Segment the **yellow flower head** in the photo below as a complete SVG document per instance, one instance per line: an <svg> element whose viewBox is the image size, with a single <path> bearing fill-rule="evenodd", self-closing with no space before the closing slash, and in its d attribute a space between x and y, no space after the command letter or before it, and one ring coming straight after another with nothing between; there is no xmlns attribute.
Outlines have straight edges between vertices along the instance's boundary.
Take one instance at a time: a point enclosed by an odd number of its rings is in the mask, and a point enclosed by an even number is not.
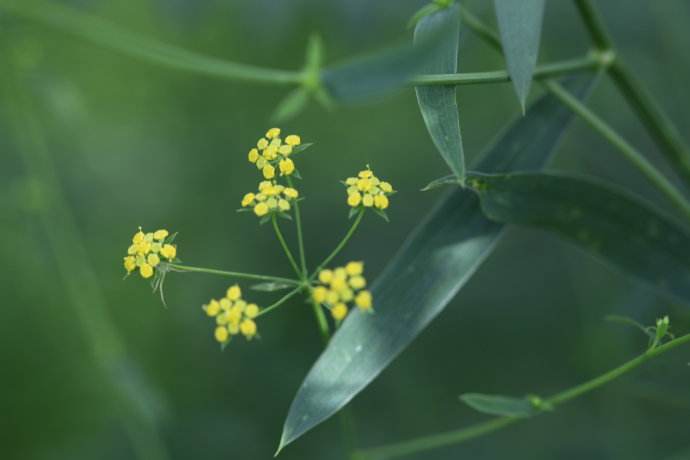
<svg viewBox="0 0 690 460"><path fill-rule="evenodd" d="M243 209L251 209L257 217L263 217L273 213L288 212L292 207L292 203L299 197L299 193L296 189L279 184L275 181L265 180L259 183L257 193L246 193L240 202Z"/></svg>
<svg viewBox="0 0 690 460"><path fill-rule="evenodd" d="M146 279L151 278L161 266L162 259L167 259L168 262L173 262L176 257L176 246L171 244L174 238L167 229L160 229L153 232L144 232L140 227L132 238L132 243L127 250L127 254L124 258L123 265L128 275L137 270L142 277Z"/></svg>
<svg viewBox="0 0 690 460"><path fill-rule="evenodd" d="M295 148L301 145L301 140L300 136L293 134L289 135L283 140L280 136L281 132L280 128L270 128L263 137L258 140L255 147L250 149L247 156L248 161L256 165L257 169L261 170L265 179L274 179L277 168L280 172L281 177L291 175L295 172L295 166L293 161L288 158L293 152Z"/></svg>
<svg viewBox="0 0 690 460"><path fill-rule="evenodd" d="M214 339L223 345L228 343L234 335L242 334L248 340L254 338L257 334L256 318L260 315L260 308L257 304L251 303L247 303L242 297L242 291L239 285L233 285L227 288L225 297L219 300L213 299L207 304L203 305L202 308L208 316L215 319Z"/></svg>
<svg viewBox="0 0 690 460"><path fill-rule="evenodd" d="M356 177L349 177L344 182L347 189L347 204L352 208L374 208L380 211L386 210L389 206L389 195L394 193L393 187L390 183L380 180L368 166L367 169L360 171Z"/></svg>
<svg viewBox="0 0 690 460"><path fill-rule="evenodd" d="M363 275L364 265L362 261L353 261L342 267L331 269L323 269L318 274L318 284L313 288L311 293L313 301L327 308L336 322L342 321L347 315L349 311L348 304L354 304L362 311L372 311L372 297L370 292L364 289L367 283Z"/></svg>

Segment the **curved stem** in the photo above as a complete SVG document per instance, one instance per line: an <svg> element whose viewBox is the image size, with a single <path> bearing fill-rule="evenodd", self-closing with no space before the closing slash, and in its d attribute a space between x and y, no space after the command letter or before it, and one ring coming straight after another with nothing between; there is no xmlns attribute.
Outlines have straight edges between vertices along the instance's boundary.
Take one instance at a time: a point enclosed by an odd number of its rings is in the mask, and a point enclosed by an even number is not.
<svg viewBox="0 0 690 460"><path fill-rule="evenodd" d="M511 78L506 70L499 70L497 71L475 72L448 74L442 74L422 75L412 79L409 84L413 86L428 85L465 85L510 82ZM566 74L571 74L582 71L593 70L601 67L602 62L598 55L593 54L582 58L568 60L537 66L532 77L536 80L560 76Z"/></svg>
<svg viewBox="0 0 690 460"><path fill-rule="evenodd" d="M675 171L684 182L686 186L690 186L690 149L676 127L663 111L656 101L636 79L620 59L616 59L609 69L609 75L618 89L638 116L652 138L657 144L670 163L675 166ZM576 6L585 25L595 45L600 49L613 49L613 44L600 16L589 0L575 0Z"/></svg>
<svg viewBox="0 0 690 460"><path fill-rule="evenodd" d="M320 305L311 299L310 302L312 305L313 310L324 344L328 343L330 339L330 327L324 312Z"/></svg>
<svg viewBox="0 0 690 460"><path fill-rule="evenodd" d="M277 301L265 308L261 310L257 316L257 318L266 314L277 308L287 301L291 298L298 294L304 287L300 285L282 297Z"/></svg>
<svg viewBox="0 0 690 460"><path fill-rule="evenodd" d="M299 255L300 259L300 263L302 271L302 277L306 277L308 272L307 270L306 259L302 226L299 202L295 200L294 205L294 210L296 226L298 242ZM287 182L290 187L293 187L293 182L290 176L287 176Z"/></svg>
<svg viewBox="0 0 690 460"><path fill-rule="evenodd" d="M688 222L690 222L690 204L676 187L651 163L645 157L593 112L564 89L561 85L554 81L546 81L545 85L548 90L557 97L591 127L601 135L610 143L631 163L660 191L684 214Z"/></svg>
<svg viewBox="0 0 690 460"><path fill-rule="evenodd" d="M215 77L227 79L277 84L290 84L301 83L304 78L304 72L266 68L229 61L192 52L183 48L167 44L116 26L105 20L62 6L58 3L39 0L24 0L20 1L0 0L1 7L15 14L44 24L85 39L99 45L113 49L127 55L172 68L204 74Z"/></svg>
<svg viewBox="0 0 690 460"><path fill-rule="evenodd" d="M201 267L196 267L172 263L167 264L172 269L181 272L189 272L204 273L242 279L247 279L261 281L272 281L294 285L300 285L299 281L287 278L249 273L229 271L209 268Z"/></svg>
<svg viewBox="0 0 690 460"><path fill-rule="evenodd" d="M394 444L358 451L355 458L362 460L382 460L400 457L445 446L456 445L484 435L489 434L521 421L526 421L530 417L496 417L486 422L462 429L414 439ZM554 407L569 401L598 388L637 368L648 361L673 349L690 342L690 334L688 334L649 350L643 354L610 371L584 383L557 394L545 400L545 406L550 405Z"/></svg>
<svg viewBox="0 0 690 460"><path fill-rule="evenodd" d="M303 274L300 270L291 251L290 250L282 233L278 224L277 219L275 213L271 218L273 228L280 243L287 257L295 272L300 279L304 278Z"/></svg>
<svg viewBox="0 0 690 460"><path fill-rule="evenodd" d="M360 223L362 219L365 212L365 208L362 208L357 215L352 225L341 241L340 241L336 247L319 265L312 274L309 279L313 279L345 246L354 234Z"/></svg>

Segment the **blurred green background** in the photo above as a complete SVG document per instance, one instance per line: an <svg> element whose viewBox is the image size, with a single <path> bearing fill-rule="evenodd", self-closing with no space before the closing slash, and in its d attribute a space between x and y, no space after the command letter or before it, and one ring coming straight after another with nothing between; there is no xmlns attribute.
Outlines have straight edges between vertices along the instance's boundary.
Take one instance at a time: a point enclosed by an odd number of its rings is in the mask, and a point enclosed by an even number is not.
<svg viewBox="0 0 690 460"><path fill-rule="evenodd" d="M322 346L311 310L298 300L260 321L261 340L247 343L240 339L220 353L200 304L223 293L230 280L211 276L172 273L166 282L167 310L138 276L123 281L122 257L137 226L178 230L179 256L188 264L288 276L289 269L268 226L258 228L254 216L234 213L243 194L255 187L258 178L245 159L248 148L270 125L268 119L286 88L224 81L147 64L0 11L0 256L2 260L0 324L0 457L4 459L112 459L155 456L144 440L155 432L166 455L172 459L272 458L291 399ZM648 324L662 314L671 314L677 333L690 329L687 307L672 304L549 234L512 228L486 263L440 317L353 404L358 446L366 447L464 426L484 418L457 402L463 392L548 395L608 370L642 350L646 340L640 333L602 321L608 313L626 314ZM447 172L427 135L411 89L384 100L328 112L314 104L283 128L316 143L300 160L308 257L312 262L326 255L347 227L345 196L339 181L368 163L400 191L392 200L390 224L370 217L338 261L364 258L372 280L442 192L419 193L420 187ZM66 3L135 31L209 55L276 68L299 69L310 32L322 34L330 63L410 36L404 25L423 1L307 0L142 0L127 2L74 0ZM689 351L681 349L549 415L461 446L441 449L415 458L636 459L690 458ZM690 71L687 1L597 2L625 58L685 134L690 131L687 83ZM520 109L509 84L458 88L466 154L472 159ZM551 167L605 177L655 199L640 176L614 154L608 144L576 120ZM548 1L540 62L580 56L590 43L571 3ZM658 164L657 151L614 88L603 79L590 104ZM286 449L281 459L346 459L339 421L334 418ZM502 69L502 59L467 32L461 42L461 71ZM467 6L494 23L489 3L475 0ZM252 294L264 306L276 296ZM123 402L121 393L137 397L134 407Z"/></svg>

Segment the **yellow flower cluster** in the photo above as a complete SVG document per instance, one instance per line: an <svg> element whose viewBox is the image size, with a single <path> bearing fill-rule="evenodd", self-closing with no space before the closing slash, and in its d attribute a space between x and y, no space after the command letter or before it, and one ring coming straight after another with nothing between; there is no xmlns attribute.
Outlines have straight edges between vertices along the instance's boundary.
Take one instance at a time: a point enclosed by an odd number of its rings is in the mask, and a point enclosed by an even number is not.
<svg viewBox="0 0 690 460"><path fill-rule="evenodd" d="M239 285L232 285L227 290L225 297L219 300L213 299L207 304L202 307L208 316L216 319L216 328L214 332L215 340L224 345L230 341L231 337L238 334L242 334L246 339L250 340L256 336L257 332L257 327L255 319L260 313L260 309L255 303L248 303L242 299L242 293Z"/></svg>
<svg viewBox="0 0 690 460"><path fill-rule="evenodd" d="M247 193L243 198L240 205L244 208L252 207L253 211L258 217L262 217L271 212L288 212L291 208L291 202L295 200L300 196L296 189L278 184L274 181L262 181L259 184L257 193Z"/></svg>
<svg viewBox="0 0 690 460"><path fill-rule="evenodd" d="M390 183L383 181L376 177L371 169L368 168L359 172L357 177L350 177L346 179L345 184L347 187L347 203L351 208L368 207L374 207L380 210L384 210L388 208L389 204L389 200L388 196L395 192Z"/></svg>
<svg viewBox="0 0 690 460"><path fill-rule="evenodd" d="M140 275L144 278L149 278L154 275L154 270L161 262L161 257L171 262L176 258L177 250L176 245L171 244L172 238L167 230L161 229L154 232L144 233L140 226L138 232L133 235L132 242L127 251L128 255L124 257L124 267L128 275L138 268Z"/></svg>
<svg viewBox="0 0 690 460"><path fill-rule="evenodd" d="M312 298L317 303L326 306L330 311L333 318L338 322L342 321L348 314L348 304L353 303L362 311L372 311L372 296L370 291L364 289L366 285L366 281L363 275L364 262L350 262L344 267L338 267L332 270L326 269L319 272L318 279L320 284L312 289Z"/></svg>
<svg viewBox="0 0 690 460"><path fill-rule="evenodd" d="M265 137L261 137L257 142L256 146L249 151L248 156L248 160L256 165L257 169L261 170L265 179L273 179L276 175L276 167L281 176L287 176L293 174L295 170L295 166L293 160L289 158L293 151L293 149L301 144L301 140L300 136L292 134L287 136L284 140L280 137L281 130L278 128L271 128L266 132Z"/></svg>

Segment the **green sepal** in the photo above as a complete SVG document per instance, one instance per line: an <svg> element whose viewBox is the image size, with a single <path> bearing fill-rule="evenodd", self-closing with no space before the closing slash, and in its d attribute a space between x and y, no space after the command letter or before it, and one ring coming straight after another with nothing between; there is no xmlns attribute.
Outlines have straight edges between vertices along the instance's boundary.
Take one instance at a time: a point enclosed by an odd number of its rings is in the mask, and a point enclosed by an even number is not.
<svg viewBox="0 0 690 460"><path fill-rule="evenodd" d="M386 212L383 210L375 208L372 208L377 215L378 215L384 220L389 223L390 221L388 217Z"/></svg>

